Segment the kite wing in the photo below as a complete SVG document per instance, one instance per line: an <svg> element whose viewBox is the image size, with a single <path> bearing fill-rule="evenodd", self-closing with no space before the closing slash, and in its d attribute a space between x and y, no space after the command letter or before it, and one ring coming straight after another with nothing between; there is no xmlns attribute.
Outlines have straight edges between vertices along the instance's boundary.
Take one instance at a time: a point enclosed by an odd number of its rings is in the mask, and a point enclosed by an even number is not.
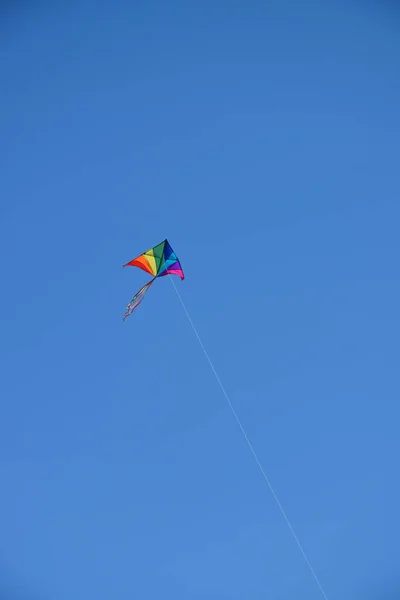
<svg viewBox="0 0 400 600"><path fill-rule="evenodd" d="M156 277L175 274L179 276L183 281L184 275L180 262L166 238L164 241L124 265L124 266L136 266Z"/></svg>
<svg viewBox="0 0 400 600"><path fill-rule="evenodd" d="M125 315L124 313L123 321L125 321L128 316L132 314L132 313L135 309L142 301L147 291L155 280L155 278L153 278L153 279L142 287L134 296L128 305L127 304Z"/></svg>

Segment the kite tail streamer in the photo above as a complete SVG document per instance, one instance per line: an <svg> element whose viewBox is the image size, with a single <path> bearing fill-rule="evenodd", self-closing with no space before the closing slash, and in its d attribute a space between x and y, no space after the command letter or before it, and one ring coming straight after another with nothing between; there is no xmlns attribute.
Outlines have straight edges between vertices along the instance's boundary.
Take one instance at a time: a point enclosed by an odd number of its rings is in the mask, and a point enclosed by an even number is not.
<svg viewBox="0 0 400 600"><path fill-rule="evenodd" d="M126 307L126 311L123 317L124 322L128 316L132 314L132 313L142 301L146 293L157 277L155 277L146 284L135 294L130 302Z"/></svg>
<svg viewBox="0 0 400 600"><path fill-rule="evenodd" d="M204 354L225 398L251 452L258 466L287 525L320 591L324 600L328 600L327 596L294 530L275 492L256 452L237 414L225 389L207 352L194 324L182 299L173 279L171 277L171 282L195 335Z"/></svg>

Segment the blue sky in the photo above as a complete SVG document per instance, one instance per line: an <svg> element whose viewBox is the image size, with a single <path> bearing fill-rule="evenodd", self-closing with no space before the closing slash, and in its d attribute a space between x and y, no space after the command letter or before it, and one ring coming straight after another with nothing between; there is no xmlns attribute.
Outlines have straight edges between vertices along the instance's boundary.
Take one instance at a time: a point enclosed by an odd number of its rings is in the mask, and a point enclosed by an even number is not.
<svg viewBox="0 0 400 600"><path fill-rule="evenodd" d="M121 268L123 263L168 237L185 270L186 280L175 282L232 402L330 600L394 600L398 592L399 484L399 256L400 15L389 4L280 1L120 2L100 7L93 2L25 7L2 14L0 33L2 95L0 157L1 336L0 503L0 586L8 600L88 599L201 600L318 599L322 597L249 451L167 278L155 283L136 312L124 324L121 319L126 304L148 277L141 270Z"/></svg>

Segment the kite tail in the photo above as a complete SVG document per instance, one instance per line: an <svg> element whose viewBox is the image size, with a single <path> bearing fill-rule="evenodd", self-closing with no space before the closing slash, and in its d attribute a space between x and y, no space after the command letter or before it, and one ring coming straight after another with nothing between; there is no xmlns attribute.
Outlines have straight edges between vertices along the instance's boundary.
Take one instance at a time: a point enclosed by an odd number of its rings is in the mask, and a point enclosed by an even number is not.
<svg viewBox="0 0 400 600"><path fill-rule="evenodd" d="M132 314L132 313L142 301L147 291L153 283L157 277L155 277L146 284L135 294L130 302L126 307L126 311L123 317L123 321L126 321L126 318Z"/></svg>

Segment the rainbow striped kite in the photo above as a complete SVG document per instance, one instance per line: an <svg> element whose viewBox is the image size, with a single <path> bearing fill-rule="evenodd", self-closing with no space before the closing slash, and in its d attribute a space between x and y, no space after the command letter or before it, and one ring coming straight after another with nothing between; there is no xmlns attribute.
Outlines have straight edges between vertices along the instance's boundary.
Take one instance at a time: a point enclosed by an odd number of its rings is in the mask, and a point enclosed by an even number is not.
<svg viewBox="0 0 400 600"><path fill-rule="evenodd" d="M180 262L166 238L164 241L122 266L132 266L138 267L154 276L153 278L138 291L127 306L123 319L125 321L126 319L142 301L146 292L154 282L156 278L174 274L179 276L183 281L184 275Z"/></svg>

